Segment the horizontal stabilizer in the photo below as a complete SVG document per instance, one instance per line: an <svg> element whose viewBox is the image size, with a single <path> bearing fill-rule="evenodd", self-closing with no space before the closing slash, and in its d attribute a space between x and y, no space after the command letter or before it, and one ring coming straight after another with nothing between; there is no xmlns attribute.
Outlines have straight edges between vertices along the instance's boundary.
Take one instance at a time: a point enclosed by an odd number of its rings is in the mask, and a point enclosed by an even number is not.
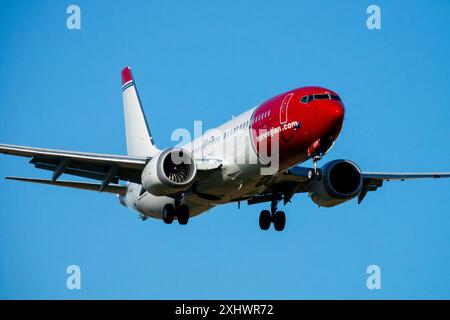
<svg viewBox="0 0 450 320"><path fill-rule="evenodd" d="M101 184L85 182L71 181L56 181L52 182L52 180L31 178L17 177L7 177L4 179L20 181L37 183L57 186L74 188L95 191L100 191L101 187ZM127 191L127 187L122 185L114 184L110 184L104 187L102 191L103 192L111 193L120 195L124 195Z"/></svg>

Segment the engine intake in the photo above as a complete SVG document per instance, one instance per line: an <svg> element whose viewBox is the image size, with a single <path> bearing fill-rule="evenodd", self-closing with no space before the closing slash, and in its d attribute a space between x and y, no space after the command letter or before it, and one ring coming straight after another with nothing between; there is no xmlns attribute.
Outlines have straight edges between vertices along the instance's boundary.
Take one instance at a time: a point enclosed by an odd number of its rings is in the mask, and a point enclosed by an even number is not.
<svg viewBox="0 0 450 320"><path fill-rule="evenodd" d="M141 176L143 188L147 191L154 195L161 196L173 195L173 194L187 190L192 185L195 180L197 170L194 158L191 153L183 149L177 148L171 148L163 151L153 158L149 162L144 169Z"/></svg>
<svg viewBox="0 0 450 320"><path fill-rule="evenodd" d="M354 162L347 160L334 160L324 165L321 169L322 174L320 180L311 182L311 185L309 194L313 201L320 206L331 207L352 199L358 195L361 191L363 183L362 174L358 166Z"/></svg>

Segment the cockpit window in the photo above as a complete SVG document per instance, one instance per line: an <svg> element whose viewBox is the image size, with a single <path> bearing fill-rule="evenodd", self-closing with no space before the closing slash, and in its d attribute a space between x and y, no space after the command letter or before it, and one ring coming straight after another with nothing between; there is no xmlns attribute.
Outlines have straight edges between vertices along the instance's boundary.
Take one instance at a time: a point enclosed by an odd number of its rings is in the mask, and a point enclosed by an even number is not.
<svg viewBox="0 0 450 320"><path fill-rule="evenodd" d="M305 104L310 102L314 100L332 100L341 101L340 97L336 95L332 94L317 94L313 95L303 96L300 101Z"/></svg>
<svg viewBox="0 0 450 320"><path fill-rule="evenodd" d="M334 95L332 94L330 95L332 100L334 100L341 101L340 97L338 95Z"/></svg>
<svg viewBox="0 0 450 320"><path fill-rule="evenodd" d="M330 96L327 94L315 94L314 96L314 100L323 100L327 99L326 100L330 99Z"/></svg>

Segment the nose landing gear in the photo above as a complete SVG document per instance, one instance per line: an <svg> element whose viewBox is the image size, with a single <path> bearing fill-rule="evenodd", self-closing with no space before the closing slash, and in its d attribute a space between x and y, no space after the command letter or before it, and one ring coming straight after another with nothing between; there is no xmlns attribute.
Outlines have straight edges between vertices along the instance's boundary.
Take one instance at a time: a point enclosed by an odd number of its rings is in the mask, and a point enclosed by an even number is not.
<svg viewBox="0 0 450 320"><path fill-rule="evenodd" d="M310 169L308 173L308 179L310 180L314 180L319 181L321 178L321 170L317 168L317 162L322 159L322 156L320 155L316 155L318 156L314 156L312 160L313 162L313 169Z"/></svg>
<svg viewBox="0 0 450 320"><path fill-rule="evenodd" d="M272 201L271 204L271 210L262 210L260 214L259 221L259 223L261 230L267 230L271 227L270 226L272 222L276 231L280 231L284 230L286 221L286 219L284 211L278 211L277 209L277 205L278 201Z"/></svg>

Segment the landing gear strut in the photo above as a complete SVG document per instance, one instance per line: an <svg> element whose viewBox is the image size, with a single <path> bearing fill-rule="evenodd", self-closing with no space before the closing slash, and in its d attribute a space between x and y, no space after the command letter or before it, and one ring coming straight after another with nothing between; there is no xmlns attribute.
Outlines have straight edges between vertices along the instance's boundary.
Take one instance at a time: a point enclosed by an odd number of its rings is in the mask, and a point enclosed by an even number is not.
<svg viewBox="0 0 450 320"><path fill-rule="evenodd" d="M313 163L313 169L312 169L308 172L308 176L309 180L314 180L319 181L321 178L321 170L317 168L317 162L322 159L322 156L321 155L317 155L312 158Z"/></svg>
<svg viewBox="0 0 450 320"><path fill-rule="evenodd" d="M270 226L272 222L276 231L280 231L284 230L286 221L286 219L284 211L278 211L277 208L278 201L272 201L271 204L271 210L262 210L260 214L259 221L259 223L261 230L267 230L271 227Z"/></svg>

